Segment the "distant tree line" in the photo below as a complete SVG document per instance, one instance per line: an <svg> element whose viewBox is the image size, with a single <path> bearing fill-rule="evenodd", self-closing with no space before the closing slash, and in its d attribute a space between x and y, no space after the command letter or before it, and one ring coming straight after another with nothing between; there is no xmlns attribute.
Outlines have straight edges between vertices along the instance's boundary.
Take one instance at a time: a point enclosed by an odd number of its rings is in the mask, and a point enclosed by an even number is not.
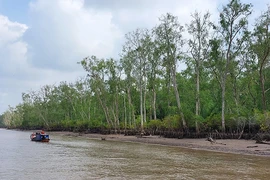
<svg viewBox="0 0 270 180"><path fill-rule="evenodd" d="M3 122L4 115L0 115L0 128L4 128L5 127L4 120Z"/></svg>
<svg viewBox="0 0 270 180"><path fill-rule="evenodd" d="M191 132L209 132L215 130L221 132L266 132L270 130L270 109L269 105L270 95L270 6L255 20L255 25L249 25L248 21L252 11L252 4L245 4L237 0L230 0L220 11L218 23L211 22L209 13L194 12L190 23L185 25L178 21L178 17L168 13L159 17L159 23L151 29L137 29L125 35L126 41L122 49L120 59L102 58L91 56L85 58L79 62L87 73L86 77L81 78L74 82L62 82L58 85L45 85L40 90L22 93L22 103L8 109L2 116L1 122L8 128L20 128L24 129L43 128L52 130L89 131L111 130L116 131L173 131L186 133ZM179 63L183 63L187 66L185 70L179 71Z"/></svg>

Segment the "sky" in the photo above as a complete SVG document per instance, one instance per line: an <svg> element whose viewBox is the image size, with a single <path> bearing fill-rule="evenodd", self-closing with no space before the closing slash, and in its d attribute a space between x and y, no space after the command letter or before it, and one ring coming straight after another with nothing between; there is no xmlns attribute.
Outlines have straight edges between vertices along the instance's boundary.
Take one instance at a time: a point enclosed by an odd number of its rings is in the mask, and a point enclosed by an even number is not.
<svg viewBox="0 0 270 180"><path fill-rule="evenodd" d="M39 89L45 85L55 85L62 81L73 82L87 74L77 62L81 61L85 57L94 55L100 58L118 58L125 41L124 35L139 28L152 28L158 24L158 18L167 13L171 13L179 18L179 22L183 25L189 23L191 19L190 15L196 11L203 13L207 11L211 13L213 22L217 20L219 12L223 5L227 4L229 0L0 0L0 114L4 113L10 106L14 107L22 102L21 93ZM261 12L266 10L270 0L243 0L241 2L253 4L253 13L251 19L259 16Z"/></svg>

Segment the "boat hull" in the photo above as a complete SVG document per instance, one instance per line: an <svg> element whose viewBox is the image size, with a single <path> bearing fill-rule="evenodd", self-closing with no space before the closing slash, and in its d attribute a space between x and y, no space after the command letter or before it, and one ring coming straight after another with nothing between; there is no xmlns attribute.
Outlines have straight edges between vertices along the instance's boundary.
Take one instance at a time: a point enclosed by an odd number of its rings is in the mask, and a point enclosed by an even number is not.
<svg viewBox="0 0 270 180"><path fill-rule="evenodd" d="M31 134L30 137L31 141L44 142L49 142L50 141L49 136L50 135L44 134Z"/></svg>

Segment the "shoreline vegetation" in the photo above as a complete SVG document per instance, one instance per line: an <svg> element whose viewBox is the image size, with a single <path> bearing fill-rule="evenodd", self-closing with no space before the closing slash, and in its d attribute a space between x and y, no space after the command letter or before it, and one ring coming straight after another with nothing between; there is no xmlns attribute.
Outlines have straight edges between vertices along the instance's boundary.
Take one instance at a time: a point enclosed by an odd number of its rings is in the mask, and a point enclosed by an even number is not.
<svg viewBox="0 0 270 180"><path fill-rule="evenodd" d="M77 62L85 72L84 76L80 77L74 82L63 81L56 84L42 86L40 89L27 91L22 93L22 102L14 107L10 106L0 117L0 127L6 127L12 129L43 129L49 131L64 131L77 132L81 135L88 136L93 133L100 134L107 134L104 139L114 139L147 142L169 145L180 145L190 147L229 151L230 142L236 142L230 147L237 152L238 142L245 140L253 140L260 143L243 146L240 153L244 152L268 154L268 149L261 153L259 144L270 143L270 108L269 104L270 94L270 45L270 5L256 19L256 23L251 27L249 21L252 10L252 4L243 3L239 0L230 0L227 4L223 4L216 22L212 22L210 12L199 13L195 11L191 16L191 21L184 26L179 17L169 13L161 15L154 27L145 29L139 28L126 34L122 50L119 53L119 58L101 57L90 55ZM179 70L179 63L187 65L185 69ZM186 142L190 138L196 142L190 144ZM200 138L204 144L195 140ZM126 134L116 136L111 134ZM205 141L207 137L211 142ZM165 140L160 140L163 138L170 138ZM220 142L227 145L215 143Z"/></svg>
<svg viewBox="0 0 270 180"><path fill-rule="evenodd" d="M256 143L256 140L232 139L218 139L213 142L208 141L208 139L204 138L192 138L194 139L186 138L181 139L173 138L165 138L161 136L154 135L144 136L138 136L130 135L132 136L127 136L123 134L103 134L85 133L62 131L49 131L48 133L53 136L54 135L66 136L81 137L99 140L103 140L125 142L131 142L148 144L152 144L170 146L174 146L182 148L186 148L196 150L210 151L217 152L237 154L246 155L255 155L267 157L270 157L270 144L264 144Z"/></svg>

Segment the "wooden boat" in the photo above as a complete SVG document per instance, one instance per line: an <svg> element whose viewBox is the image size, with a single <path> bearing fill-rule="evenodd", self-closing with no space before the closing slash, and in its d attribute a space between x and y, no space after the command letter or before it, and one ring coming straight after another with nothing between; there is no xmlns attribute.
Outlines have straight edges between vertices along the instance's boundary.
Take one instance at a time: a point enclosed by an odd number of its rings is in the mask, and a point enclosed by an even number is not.
<svg viewBox="0 0 270 180"><path fill-rule="evenodd" d="M43 132L39 133L41 132L35 132L37 133L32 133L30 136L31 141L45 142L49 142L50 141L49 136L50 135L46 134Z"/></svg>

